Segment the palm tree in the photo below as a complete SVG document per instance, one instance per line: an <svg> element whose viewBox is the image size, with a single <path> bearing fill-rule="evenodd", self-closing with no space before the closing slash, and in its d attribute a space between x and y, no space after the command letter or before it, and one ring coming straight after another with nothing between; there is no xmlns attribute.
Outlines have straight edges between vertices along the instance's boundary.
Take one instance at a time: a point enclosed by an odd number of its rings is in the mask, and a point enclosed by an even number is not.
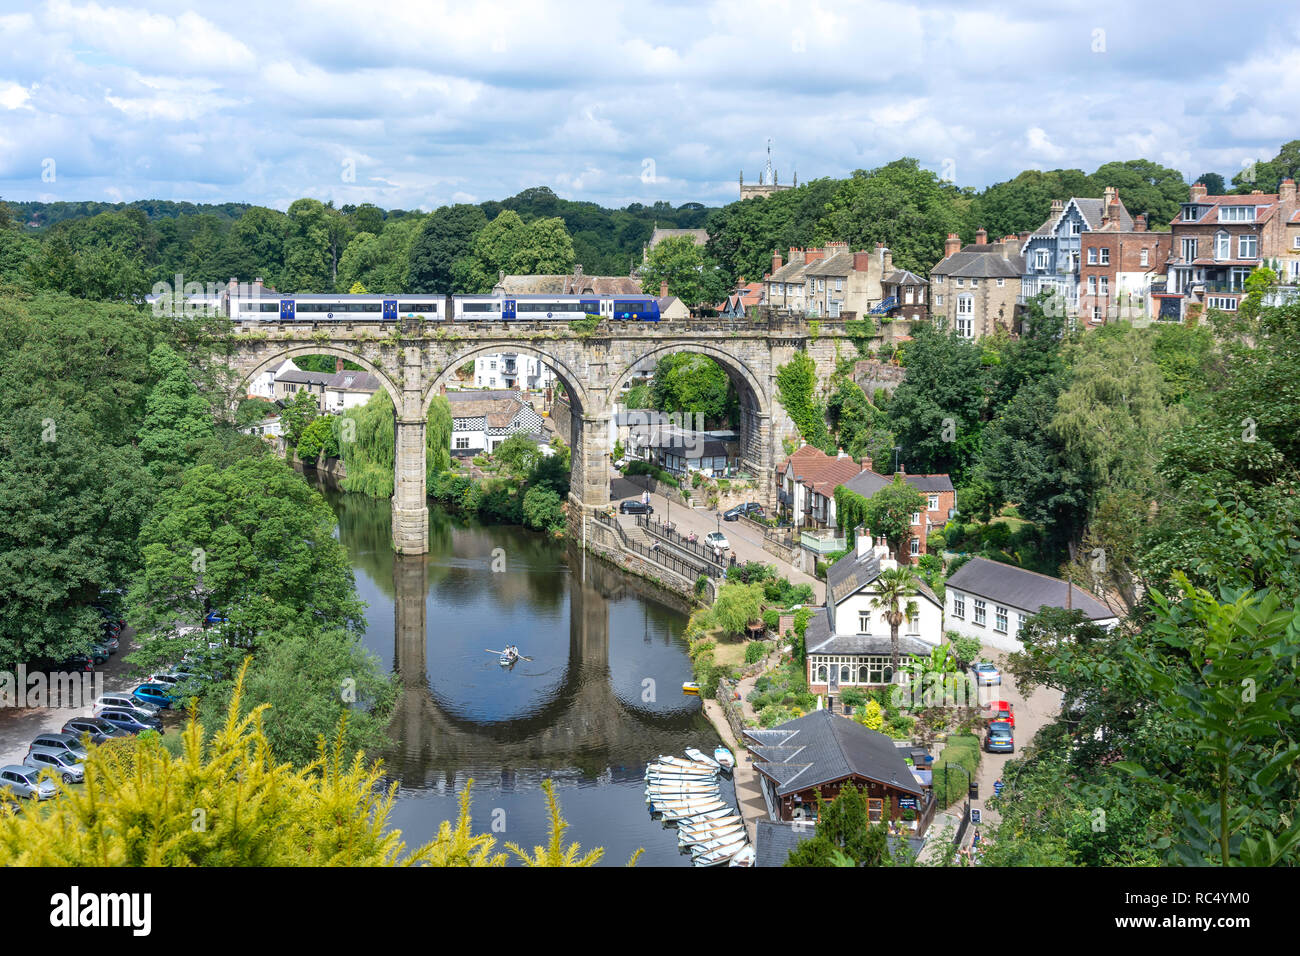
<svg viewBox="0 0 1300 956"><path fill-rule="evenodd" d="M892 675L898 673L900 662L899 628L904 619L910 619L918 614L918 603L910 598L918 594L919 579L913 568L905 565L883 570L875 581L877 594L872 597L871 603L873 608L886 610L885 617L891 628Z"/></svg>

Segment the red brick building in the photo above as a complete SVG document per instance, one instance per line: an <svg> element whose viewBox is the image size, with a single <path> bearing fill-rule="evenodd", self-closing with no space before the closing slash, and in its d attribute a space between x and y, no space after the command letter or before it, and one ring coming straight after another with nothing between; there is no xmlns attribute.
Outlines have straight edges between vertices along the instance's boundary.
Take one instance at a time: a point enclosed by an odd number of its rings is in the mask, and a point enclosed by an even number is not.
<svg viewBox="0 0 1300 956"><path fill-rule="evenodd" d="M1150 294L1153 283L1164 278L1171 244L1171 233L1148 231L1145 215L1134 217L1132 230L1123 230L1118 191L1109 187L1104 198L1103 214L1100 226L1081 235L1078 321L1088 327L1124 319L1148 318L1154 315Z"/></svg>
<svg viewBox="0 0 1300 956"><path fill-rule="evenodd" d="M940 529L948 522L955 508L955 491L948 474L908 474L901 470L896 474L923 497L923 510L912 515L912 527L909 541L900 543L900 562L910 555L913 564L920 555L927 553L927 539L931 532ZM895 476L877 474L872 469L872 460L868 457L862 461L864 471L843 483L845 487L868 499L891 483Z"/></svg>

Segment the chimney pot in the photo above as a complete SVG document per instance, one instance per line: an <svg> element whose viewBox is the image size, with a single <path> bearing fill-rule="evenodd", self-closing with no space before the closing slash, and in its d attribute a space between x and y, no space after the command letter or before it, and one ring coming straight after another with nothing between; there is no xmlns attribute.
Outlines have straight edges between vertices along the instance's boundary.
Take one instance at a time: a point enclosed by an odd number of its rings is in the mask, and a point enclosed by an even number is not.
<svg viewBox="0 0 1300 956"><path fill-rule="evenodd" d="M1207 188L1203 183L1197 182L1190 187L1190 199L1194 201L1206 198L1208 192Z"/></svg>
<svg viewBox="0 0 1300 956"><path fill-rule="evenodd" d="M953 255L961 250L961 240L957 233L949 233L945 243L945 258Z"/></svg>
<svg viewBox="0 0 1300 956"><path fill-rule="evenodd" d="M981 245L987 244L987 231L982 227L976 231L976 244Z"/></svg>

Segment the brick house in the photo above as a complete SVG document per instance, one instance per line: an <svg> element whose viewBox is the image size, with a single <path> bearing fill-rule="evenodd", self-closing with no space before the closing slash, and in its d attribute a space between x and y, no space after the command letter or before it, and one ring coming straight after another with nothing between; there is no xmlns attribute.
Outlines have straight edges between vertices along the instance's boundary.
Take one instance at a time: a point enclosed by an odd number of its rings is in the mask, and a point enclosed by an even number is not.
<svg viewBox="0 0 1300 956"><path fill-rule="evenodd" d="M1081 271L1083 260L1082 242L1084 235L1108 225L1125 232L1134 231L1135 224L1114 187L1106 187L1101 198L1072 197L1068 200L1053 199L1047 220L1025 239L1023 248L1024 268L1022 275L1022 294L1028 299L1044 291L1062 295L1070 315L1078 315Z"/></svg>
<svg viewBox="0 0 1300 956"><path fill-rule="evenodd" d="M894 270L887 273L882 280L883 300L871 312L913 322L929 321L929 282L922 277L907 270Z"/></svg>
<svg viewBox="0 0 1300 956"><path fill-rule="evenodd" d="M769 305L814 316L837 317L847 312L860 317L878 308L885 297L883 284L885 277L894 273L891 252L880 243L875 250L851 252L848 242L827 242L824 248L789 248L789 262L784 262L779 252L774 252L771 273L764 278L765 301Z"/></svg>
<svg viewBox="0 0 1300 956"><path fill-rule="evenodd" d="M927 552L927 540L931 532L943 527L952 517L955 507L955 491L948 474L907 474L900 467L899 476L924 499L924 510L912 515L910 539L906 542L905 555L910 555L913 561ZM868 499L891 483L894 477L875 473L872 469L872 460L866 457L862 463L864 468L859 474L844 482L844 487Z"/></svg>
<svg viewBox="0 0 1300 956"><path fill-rule="evenodd" d="M1162 286L1171 244L1171 233L1148 231L1145 215L1134 216L1132 230L1124 230L1118 197L1114 193L1114 202L1107 208L1097 229L1084 232L1081 236L1081 255L1078 318L1085 326L1094 326L1121 319L1149 318L1154 315L1150 294L1157 279Z"/></svg>
<svg viewBox="0 0 1300 956"><path fill-rule="evenodd" d="M800 528L822 528L834 526L836 520L834 489L861 472L865 466L841 452L839 456L829 456L814 446L805 444L778 465L776 471L778 494L778 511Z"/></svg>
<svg viewBox="0 0 1300 956"><path fill-rule="evenodd" d="M1025 268L1020 239L1009 235L999 242L989 244L986 231L982 228L977 232L976 243L963 246L957 234L950 232L945 247L945 258L932 268L930 274L930 316L936 327L955 330L963 338L978 339L990 334L999 326L1011 331L1014 327L1016 306L1021 294L1021 276Z"/></svg>
<svg viewBox="0 0 1300 956"><path fill-rule="evenodd" d="M1292 179L1284 179L1277 193L1269 194L1257 191L1244 195L1210 196L1202 183L1195 183L1177 218L1171 224L1171 245L1167 268L1167 288L1160 300L1160 318L1183 319L1191 307L1236 311L1245 294L1244 281L1255 268L1272 260L1293 270L1300 282L1300 266L1291 266L1289 261L1300 256L1296 243L1300 230L1291 228L1298 216L1296 186Z"/></svg>

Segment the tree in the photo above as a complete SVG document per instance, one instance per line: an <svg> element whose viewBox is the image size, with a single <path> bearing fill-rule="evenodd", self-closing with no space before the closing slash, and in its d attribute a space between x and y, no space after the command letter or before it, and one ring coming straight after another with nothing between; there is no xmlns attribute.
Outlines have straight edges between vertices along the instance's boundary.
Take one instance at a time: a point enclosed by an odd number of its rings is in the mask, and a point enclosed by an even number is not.
<svg viewBox="0 0 1300 956"><path fill-rule="evenodd" d="M776 380L778 398L805 441L825 451L829 451L830 438L825 419L825 409L816 397L817 376L815 362L805 351L795 353L789 362L778 369Z"/></svg>
<svg viewBox="0 0 1300 956"><path fill-rule="evenodd" d="M339 239L337 224L338 214L317 200L300 198L289 206L287 214L288 222L284 245L284 264L280 279L283 284L281 291L307 293L327 291L335 287L337 261L335 249Z"/></svg>
<svg viewBox="0 0 1300 956"><path fill-rule="evenodd" d="M469 252L475 236L488 222L479 206L464 204L441 207L424 220L417 235L411 245L409 255L409 281L412 292L446 294L465 290L455 288L453 276L455 263Z"/></svg>
<svg viewBox="0 0 1300 956"><path fill-rule="evenodd" d="M1259 190L1265 193L1276 193L1282 179L1289 178L1295 180L1300 179L1300 138L1281 145L1278 153L1272 160L1255 162L1247 165L1233 177L1234 192L1243 193Z"/></svg>
<svg viewBox="0 0 1300 956"><path fill-rule="evenodd" d="M296 393L293 401L282 410L281 417L282 429L289 446L296 448L304 431L320 414L316 397L308 390L303 390Z"/></svg>
<svg viewBox="0 0 1300 956"><path fill-rule="evenodd" d="M198 393L182 358L167 344L159 344L150 355L150 366L158 380L147 400L144 421L139 432L139 448L144 461L158 480L164 482L172 480L195 459L201 447L212 439L214 431L213 411Z"/></svg>
<svg viewBox="0 0 1300 956"><path fill-rule="evenodd" d="M524 476L531 469L541 454L534 441L525 434L517 432L509 436L493 450L492 457L514 475Z"/></svg>
<svg viewBox="0 0 1300 956"><path fill-rule="evenodd" d="M826 803L817 792L817 824L815 836L801 843L790 854L785 866L883 866L891 862L885 825L870 823L865 794L852 782L842 787L834 799Z"/></svg>
<svg viewBox="0 0 1300 956"><path fill-rule="evenodd" d="M667 238L658 243L649 253L642 271L642 291L658 297L663 283L667 283L668 293L679 298L688 306L717 303L726 295L727 285L718 267L707 259L702 249L690 235Z"/></svg>
<svg viewBox="0 0 1300 956"><path fill-rule="evenodd" d="M563 842L564 834L570 826L562 817L552 781L548 780L542 781L542 788L546 796L550 821L550 838L547 847L536 846L531 854L515 843L507 843L507 848L525 867L594 867L604 856L604 848L597 848L581 856L580 844L575 843L566 847ZM627 866L633 866L643 851L638 849L629 860Z"/></svg>
<svg viewBox="0 0 1300 956"><path fill-rule="evenodd" d="M348 243L339 262L337 285L339 289L349 289L358 282L366 289L381 293L406 292L410 287L409 275L411 252L423 222L422 217L412 216L389 223L378 235L367 232L357 232Z"/></svg>
<svg viewBox="0 0 1300 956"><path fill-rule="evenodd" d="M702 421L705 427L732 422L738 411L738 400L728 375L717 362L705 355L688 352L679 352L664 356L658 363L650 386L651 408L684 416L686 428L693 427L689 422Z"/></svg>
<svg viewBox="0 0 1300 956"><path fill-rule="evenodd" d="M477 232L468 252L453 263L453 281L463 292L489 292L502 274L552 274L566 272L572 268L574 257L572 242L560 218L540 219L527 224L513 211L505 210Z"/></svg>
<svg viewBox="0 0 1300 956"><path fill-rule="evenodd" d="M562 500L557 492L543 486L529 487L523 498L522 509L525 523L530 527L556 534L562 533L566 526L566 517Z"/></svg>
<svg viewBox="0 0 1300 956"><path fill-rule="evenodd" d="M247 210L233 225L224 238L218 260L220 264L219 277L237 277L246 283L260 277L268 284L289 291L293 286L284 285L281 277L284 269L286 237L289 231L289 218L283 213L261 207L254 207Z"/></svg>
<svg viewBox="0 0 1300 956"><path fill-rule="evenodd" d="M731 634L743 634L749 624L760 619L764 600L764 586L760 583L756 582L749 584L727 583L719 589L712 610L714 619L725 632Z"/></svg>
<svg viewBox="0 0 1300 956"><path fill-rule="evenodd" d="M905 482L901 475L896 475L890 484L876 492L867 500L865 517L868 530L878 539L893 542L895 556L902 565L910 562L910 540L914 514L925 511L926 502L921 494Z"/></svg>
<svg viewBox="0 0 1300 956"><path fill-rule="evenodd" d="M1194 181L1202 184L1206 187L1208 195L1216 196L1225 194L1228 190L1223 176L1216 172L1206 172L1197 177Z"/></svg>
<svg viewBox="0 0 1300 956"><path fill-rule="evenodd" d="M275 711L264 703L242 713L242 673L222 722L205 748L203 727L193 712L183 734L182 754L173 757L155 734L117 740L90 749L85 765L85 787L66 791L45 812L16 814L0 809L0 862L9 866L376 866L414 865L472 867L505 865L507 856L495 852L496 840L490 833L473 835L470 808L471 780L465 783L456 822L444 821L433 840L409 853L390 817L398 784L381 789L381 764L366 765L362 753L351 753L345 745L346 721L332 739L319 738L317 758L301 770L267 757L269 742L264 727ZM597 849L579 859L577 848L563 848L564 821L552 791L548 790L552 852L541 852L531 865L591 866L604 852ZM202 826L195 825L197 811L202 813Z"/></svg>
<svg viewBox="0 0 1300 956"><path fill-rule="evenodd" d="M280 460L264 457L241 460L223 469L201 464L185 472L178 486L164 492L139 534L143 569L129 593L130 617L141 632L155 635L145 642L146 651L165 653L168 632L178 621L196 623L216 609L229 621L221 628L224 640L246 646L272 640L279 633L305 627L356 629L363 620L345 550L334 536L336 517L320 495Z"/></svg>
<svg viewBox="0 0 1300 956"><path fill-rule="evenodd" d="M1089 194L1101 196L1101 190L1108 186L1115 187L1128 212L1134 216L1144 212L1151 223L1165 225L1175 219L1180 210L1180 204L1186 201L1190 193L1181 172L1144 159L1136 159L1120 162L1110 162L1099 167L1091 176L1099 191Z"/></svg>
<svg viewBox="0 0 1300 956"><path fill-rule="evenodd" d="M303 429L296 447L296 453L300 460L314 462L321 458L338 457L339 449L334 421L330 418L321 417L313 420Z"/></svg>
<svg viewBox="0 0 1300 956"><path fill-rule="evenodd" d="M886 610L886 618L891 630L891 657L893 673L898 673L900 664L899 628L904 619L911 619L918 614L918 604L912 599L918 592L918 579L914 570L907 565L882 570L875 582L876 593L872 596L871 603L873 608Z"/></svg>
<svg viewBox="0 0 1300 956"><path fill-rule="evenodd" d="M986 228L990 236L1003 236L1037 229L1048 218L1053 200L1067 200L1072 197L1100 195L1089 176L1080 169L1059 169L1050 171L1026 170L1011 180L990 186L976 199L971 221L978 223Z"/></svg>

